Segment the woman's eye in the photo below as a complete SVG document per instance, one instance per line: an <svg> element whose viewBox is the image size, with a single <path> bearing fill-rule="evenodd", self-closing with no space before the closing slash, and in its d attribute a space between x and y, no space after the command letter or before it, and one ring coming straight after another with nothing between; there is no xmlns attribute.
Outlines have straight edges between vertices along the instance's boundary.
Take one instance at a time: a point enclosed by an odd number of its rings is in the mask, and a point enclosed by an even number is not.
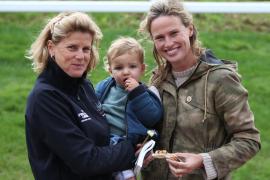
<svg viewBox="0 0 270 180"><path fill-rule="evenodd" d="M84 48L83 51L87 53L91 51L91 49L89 48Z"/></svg>
<svg viewBox="0 0 270 180"><path fill-rule="evenodd" d="M156 37L155 40L157 41L161 41L165 38L161 37Z"/></svg>
<svg viewBox="0 0 270 180"><path fill-rule="evenodd" d="M68 46L67 48L72 51L76 50L76 47L74 46Z"/></svg>
<svg viewBox="0 0 270 180"><path fill-rule="evenodd" d="M175 31L171 33L172 36L176 36L178 33L179 32Z"/></svg>

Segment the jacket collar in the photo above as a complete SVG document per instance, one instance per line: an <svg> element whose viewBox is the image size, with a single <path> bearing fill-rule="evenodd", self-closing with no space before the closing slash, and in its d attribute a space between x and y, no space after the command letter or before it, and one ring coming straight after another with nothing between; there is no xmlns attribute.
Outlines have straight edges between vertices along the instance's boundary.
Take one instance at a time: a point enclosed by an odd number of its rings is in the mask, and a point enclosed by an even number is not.
<svg viewBox="0 0 270 180"><path fill-rule="evenodd" d="M81 78L73 78L71 77L62 70L53 59L49 58L48 61L48 63L44 71L40 74L39 78L40 80L50 84L59 89L63 91L68 94L72 95L76 95L78 91L79 87L83 82L86 76L86 74L85 72Z"/></svg>

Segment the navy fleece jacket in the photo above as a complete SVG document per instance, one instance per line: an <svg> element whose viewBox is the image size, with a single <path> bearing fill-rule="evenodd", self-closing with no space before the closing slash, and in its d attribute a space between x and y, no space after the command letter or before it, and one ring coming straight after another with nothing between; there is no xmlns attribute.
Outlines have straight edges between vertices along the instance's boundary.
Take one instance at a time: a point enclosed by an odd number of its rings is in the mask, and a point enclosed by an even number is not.
<svg viewBox="0 0 270 180"><path fill-rule="evenodd" d="M132 162L134 159L134 151L130 142L124 141L114 146L109 146L109 128L99 102L96 96L91 83L83 77L75 79L69 76L50 59L48 65L42 74L38 77L35 85L28 98L25 117L26 123L26 137L29 160L35 179L40 180L110 180L112 172L127 169L132 167Z"/></svg>

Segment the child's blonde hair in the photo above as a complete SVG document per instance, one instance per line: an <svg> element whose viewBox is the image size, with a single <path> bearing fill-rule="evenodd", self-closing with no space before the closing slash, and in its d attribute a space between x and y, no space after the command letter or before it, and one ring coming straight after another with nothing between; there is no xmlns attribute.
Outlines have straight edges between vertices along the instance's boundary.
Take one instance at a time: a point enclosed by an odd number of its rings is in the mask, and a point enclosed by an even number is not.
<svg viewBox="0 0 270 180"><path fill-rule="evenodd" d="M137 40L131 37L121 37L113 41L108 50L107 53L106 57L104 59L104 66L107 71L109 70L109 67L113 59L124 54L129 53L134 53L138 54L139 60L143 65L144 61L144 50L140 44Z"/></svg>

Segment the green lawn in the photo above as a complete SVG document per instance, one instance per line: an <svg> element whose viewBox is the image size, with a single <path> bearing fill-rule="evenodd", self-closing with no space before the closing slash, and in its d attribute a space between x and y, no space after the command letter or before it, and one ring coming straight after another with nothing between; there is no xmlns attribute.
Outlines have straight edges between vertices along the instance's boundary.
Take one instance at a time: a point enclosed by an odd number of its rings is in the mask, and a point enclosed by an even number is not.
<svg viewBox="0 0 270 180"><path fill-rule="evenodd" d="M233 180L260 180L269 179L270 175L270 160L269 156L270 148L270 123L268 123L268 117L270 117L270 57L269 53L270 47L269 21L270 15L216 15L218 14L205 15L197 14L194 21L198 24L199 34L202 41L205 46L212 49L218 57L226 59L232 59L238 62L239 66L239 71L242 76L243 85L249 90L249 101L255 116L256 126L260 129L262 142L262 149L257 156L242 167L235 171ZM24 113L26 100L27 96L33 85L36 76L31 69L31 62L24 58L25 52L43 25L47 17L51 17L54 14L38 13L1 13L0 18L0 107L0 180L29 180L33 179L27 157L24 130ZM104 38L101 44L100 53L102 58L111 41L121 35L126 35L137 37L136 30L140 21L142 14L121 14L93 14L94 17L104 33ZM147 81L152 68L155 66L151 53L151 43L143 42L146 49L146 60L148 65L147 74L143 79ZM94 84L108 75L103 68L103 64L101 61L96 70L91 74L90 78Z"/></svg>

